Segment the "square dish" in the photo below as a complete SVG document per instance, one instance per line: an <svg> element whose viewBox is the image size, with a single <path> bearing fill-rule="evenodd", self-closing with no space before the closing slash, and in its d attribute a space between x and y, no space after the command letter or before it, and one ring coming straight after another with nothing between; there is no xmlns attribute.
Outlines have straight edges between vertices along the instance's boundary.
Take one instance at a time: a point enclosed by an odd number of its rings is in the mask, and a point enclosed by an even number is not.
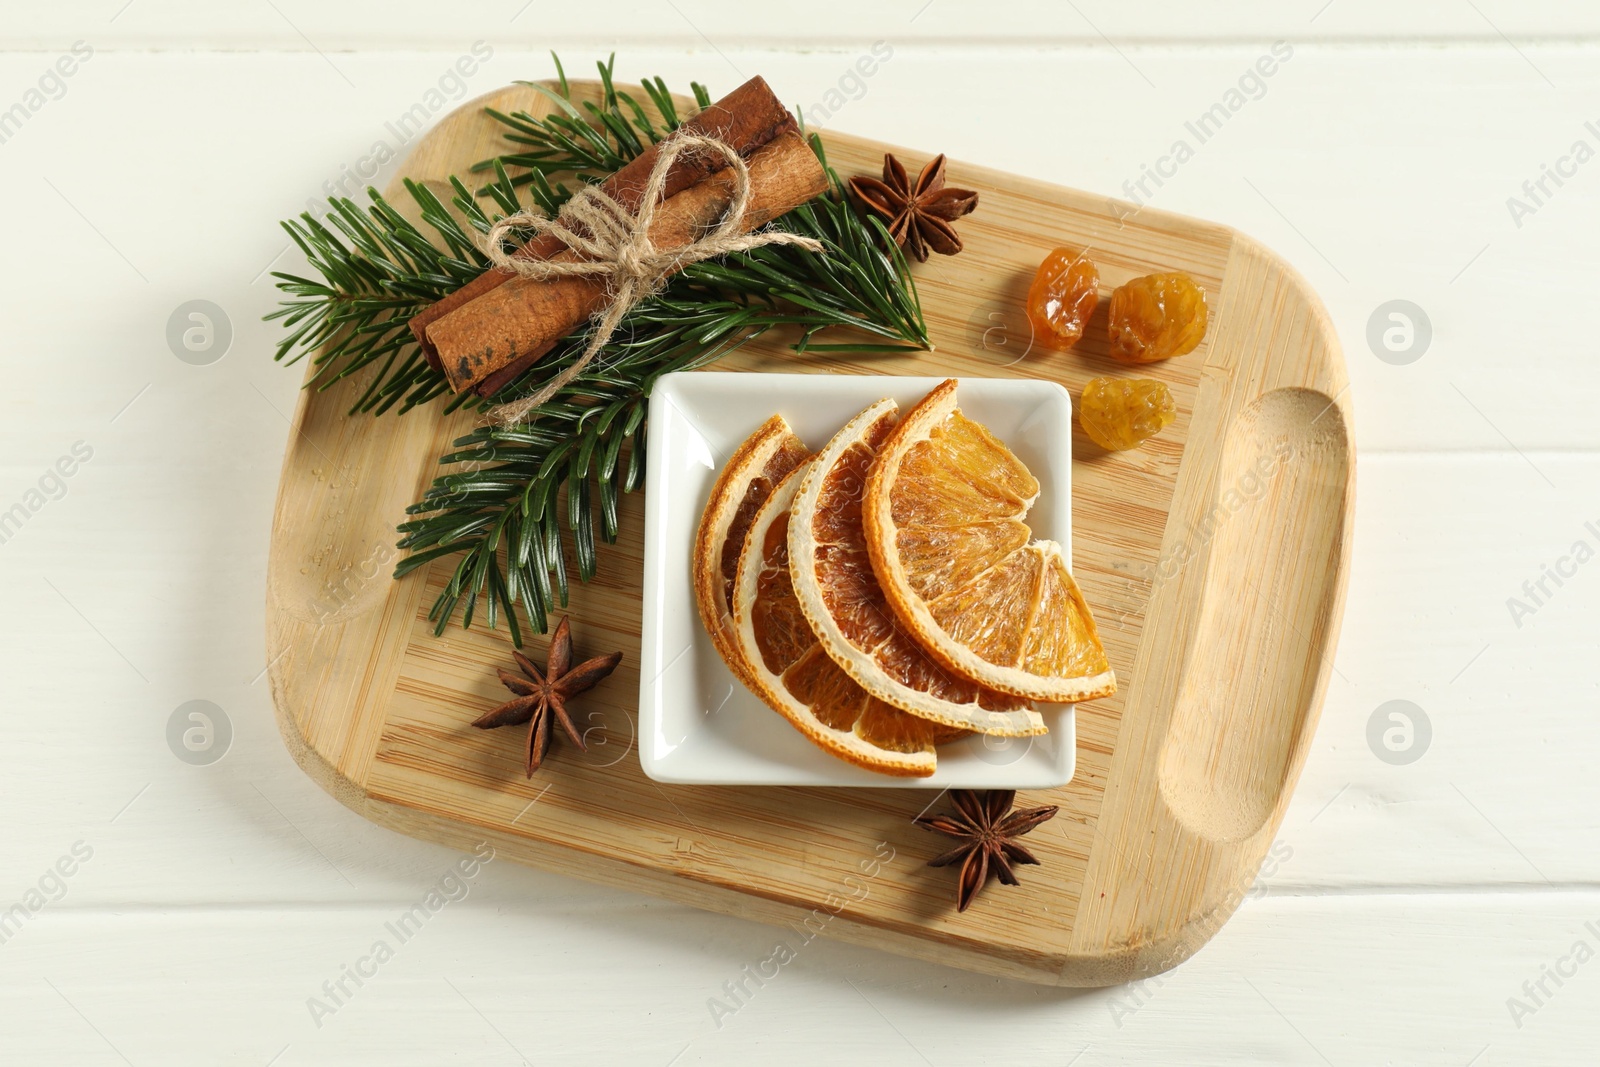
<svg viewBox="0 0 1600 1067"><path fill-rule="evenodd" d="M690 574L692 548L699 519L719 470L742 441L776 411L811 448L819 449L857 412L884 397L893 397L905 412L944 379L929 377L693 372L664 375L655 385L650 402L646 484L639 722L641 767L652 780L684 784L1034 789L1064 785L1074 776L1075 720L1071 705L1039 705L1050 732L1030 739L974 736L940 746L936 773L921 779L895 778L858 768L823 752L743 686L724 665L697 614ZM961 378L959 395L962 411L991 429L1028 466L1041 485L1040 497L1027 519L1037 537L1056 540L1070 558L1072 397L1060 384L1036 380Z"/></svg>

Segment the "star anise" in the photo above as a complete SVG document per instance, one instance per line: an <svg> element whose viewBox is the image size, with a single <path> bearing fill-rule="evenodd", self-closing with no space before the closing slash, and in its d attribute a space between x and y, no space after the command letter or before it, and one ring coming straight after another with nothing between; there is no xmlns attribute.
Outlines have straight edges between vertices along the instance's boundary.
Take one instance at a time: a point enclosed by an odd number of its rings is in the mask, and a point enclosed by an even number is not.
<svg viewBox="0 0 1600 1067"><path fill-rule="evenodd" d="M958 911L965 911L985 884L992 866L1002 884L1019 885L1011 864L1038 864L1040 860L1014 839L1028 833L1057 814L1058 807L1049 805L1011 812L1016 791L998 790L981 793L965 790L952 790L950 796L957 810L955 814L922 816L914 820L921 827L938 831L964 841L958 847L931 860L928 865L938 867L962 861L958 886Z"/></svg>
<svg viewBox="0 0 1600 1067"><path fill-rule="evenodd" d="M870 211L883 219L893 239L919 262L927 261L929 250L946 255L958 254L964 247L951 222L973 211L978 202L978 194L971 190L944 187L946 158L942 153L928 163L919 174L914 186L909 182L906 170L893 154L884 154L883 181L867 176L854 176L847 182L855 197Z"/></svg>
<svg viewBox="0 0 1600 1067"><path fill-rule="evenodd" d="M499 680L517 697L479 717L472 725L484 729L531 723L526 750L526 773L529 778L539 767L549 747L551 736L550 720L553 716L580 750L587 750L582 735L575 727L565 706L568 699L591 688L611 673L623 658L620 651L591 659L571 667L572 641L568 619L564 616L550 640L546 669L543 673L525 656L514 650L512 654L526 677L498 668Z"/></svg>

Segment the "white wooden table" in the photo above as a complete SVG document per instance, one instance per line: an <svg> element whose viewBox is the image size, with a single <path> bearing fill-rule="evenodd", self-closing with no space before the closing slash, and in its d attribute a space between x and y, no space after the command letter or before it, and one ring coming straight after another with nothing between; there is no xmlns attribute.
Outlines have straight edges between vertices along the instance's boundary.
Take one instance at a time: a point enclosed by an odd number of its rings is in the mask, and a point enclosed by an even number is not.
<svg viewBox="0 0 1600 1067"><path fill-rule="evenodd" d="M457 14L412 0L340 10L305 0L253 0L219 12L197 0L105 0L7 13L0 35L0 162L6 386L0 393L0 655L5 663L0 753L0 1064L820 1063L1591 1064L1600 987L1600 731L1596 611L1600 609L1600 371L1594 323L1600 261L1600 9L1587 2L1304 0L1215 4L820 2L784 14L729 0L550 7L507 0ZM554 46L576 74L615 46L621 77L699 78L720 91L759 71L815 122L1121 197L1149 166L1170 172L1150 202L1241 227L1293 260L1325 298L1347 347L1361 453L1355 565L1335 682L1273 862L1229 925L1193 960L1143 987L1074 992L1011 984L818 940L719 1026L707 1003L773 948L774 930L497 862L484 867L389 960L363 962L394 920L448 875L459 856L366 824L303 777L279 743L263 678L263 580L273 494L299 374L273 365L270 268L296 265L276 222L408 136L388 124L439 89L454 101L549 71ZM166 329L175 308L197 298L218 304L232 328L226 356L202 366L176 359ZM1182 164L1159 161L1278 39L1294 50ZM233 735L221 761L181 761L167 737L174 711L193 699L216 704ZM1369 346L1369 319L1391 300L1411 301L1431 326L1426 350ZM1368 741L1372 716L1395 699L1422 708L1432 732L1398 755ZM859 84L846 72L880 39L893 55ZM468 78L447 73L477 40L493 51Z"/></svg>

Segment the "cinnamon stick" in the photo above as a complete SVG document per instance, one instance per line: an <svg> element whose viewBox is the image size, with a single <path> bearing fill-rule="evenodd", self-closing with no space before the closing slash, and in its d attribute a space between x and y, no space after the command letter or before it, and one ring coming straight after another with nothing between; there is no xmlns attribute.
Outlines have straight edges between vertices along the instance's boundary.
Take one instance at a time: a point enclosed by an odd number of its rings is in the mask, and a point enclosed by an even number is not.
<svg viewBox="0 0 1600 1067"><path fill-rule="evenodd" d="M727 143L745 157L780 134L797 129L794 118L761 77L756 76L684 122L680 128L691 133L715 137ZM437 353L427 335L428 325L508 281L514 275L498 270L491 270L426 308L408 322L428 362L437 369L443 369ZM638 210L645 185L659 155L659 148L654 144L602 182L603 190L630 210ZM679 157L668 174L662 196L666 199L688 188L725 166L725 160L708 154L686 154ZM564 246L554 237L544 236L532 240L515 254L533 259L545 259L562 251Z"/></svg>
<svg viewBox="0 0 1600 1067"><path fill-rule="evenodd" d="M604 277L570 276L538 279L512 275L503 283L438 318L424 329L438 353L452 388L458 392L508 369L531 364L605 305L611 297ZM748 232L823 193L828 180L816 155L799 131L790 131L754 152L749 160L750 195L742 226ZM652 243L664 250L687 246L720 220L733 198L734 178L723 170L678 193L661 204L649 232ZM574 261L576 254L569 249L549 258L554 262Z"/></svg>

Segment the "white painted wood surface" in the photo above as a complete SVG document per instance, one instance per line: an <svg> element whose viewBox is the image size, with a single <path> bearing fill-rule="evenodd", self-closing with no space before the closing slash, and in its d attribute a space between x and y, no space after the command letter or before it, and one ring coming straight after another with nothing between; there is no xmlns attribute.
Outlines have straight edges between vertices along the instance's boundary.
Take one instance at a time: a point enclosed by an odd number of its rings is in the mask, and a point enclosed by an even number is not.
<svg viewBox="0 0 1600 1067"><path fill-rule="evenodd" d="M1600 422L1591 310L1600 275L1600 160L1583 164L1516 226L1505 202L1583 140L1600 150L1600 21L1593 4L1467 2L1197 5L1023 4L1000 11L918 0L873 11L830 1L802 17L723 4L632 5L608 27L513 2L479 7L441 35L438 8L404 4L345 11L285 0L217 12L192 2L111 1L10 13L0 31L0 111L20 101L75 40L95 50L0 146L8 387L0 396L0 506L41 504L0 546L5 713L0 719L0 908L58 893L0 946L0 1064L804 1063L824 1058L900 1063L1590 1064L1600 965L1570 956L1579 939L1600 951L1600 727L1595 716L1600 563L1585 563L1536 604L1522 591L1582 541L1600 549ZM719 1028L707 1007L781 932L494 862L319 1026L307 1007L460 857L364 823L299 774L278 742L263 681L262 591L271 503L298 373L272 366L268 268L295 265L273 225L394 134L384 126L424 96L476 39L494 49L460 95L550 71L543 48L559 44L573 69L617 43L622 72L725 87L758 70L815 118L858 54L881 37L895 54L826 124L1117 196L1279 37L1295 54L1155 196L1154 204L1238 225L1299 265L1324 297L1345 340L1361 450L1355 567L1333 689L1271 872L1212 943L1158 986L1078 994L1014 985L817 940ZM229 354L209 367L180 362L164 339L169 314L196 297L220 304L235 331ZM193 698L216 702L233 726L231 750L211 767L179 762L164 737L172 711ZM1432 322L1432 346L1409 366L1381 362L1365 342L1369 315L1396 297L1420 304ZM1367 746L1368 717L1393 698L1425 708L1434 738L1416 763L1388 765ZM78 442L93 455L36 498L27 493ZM58 882L45 874L78 843L93 855ZM1087 112L1060 94L1093 85ZM1536 608L1514 620L1508 597Z"/></svg>

